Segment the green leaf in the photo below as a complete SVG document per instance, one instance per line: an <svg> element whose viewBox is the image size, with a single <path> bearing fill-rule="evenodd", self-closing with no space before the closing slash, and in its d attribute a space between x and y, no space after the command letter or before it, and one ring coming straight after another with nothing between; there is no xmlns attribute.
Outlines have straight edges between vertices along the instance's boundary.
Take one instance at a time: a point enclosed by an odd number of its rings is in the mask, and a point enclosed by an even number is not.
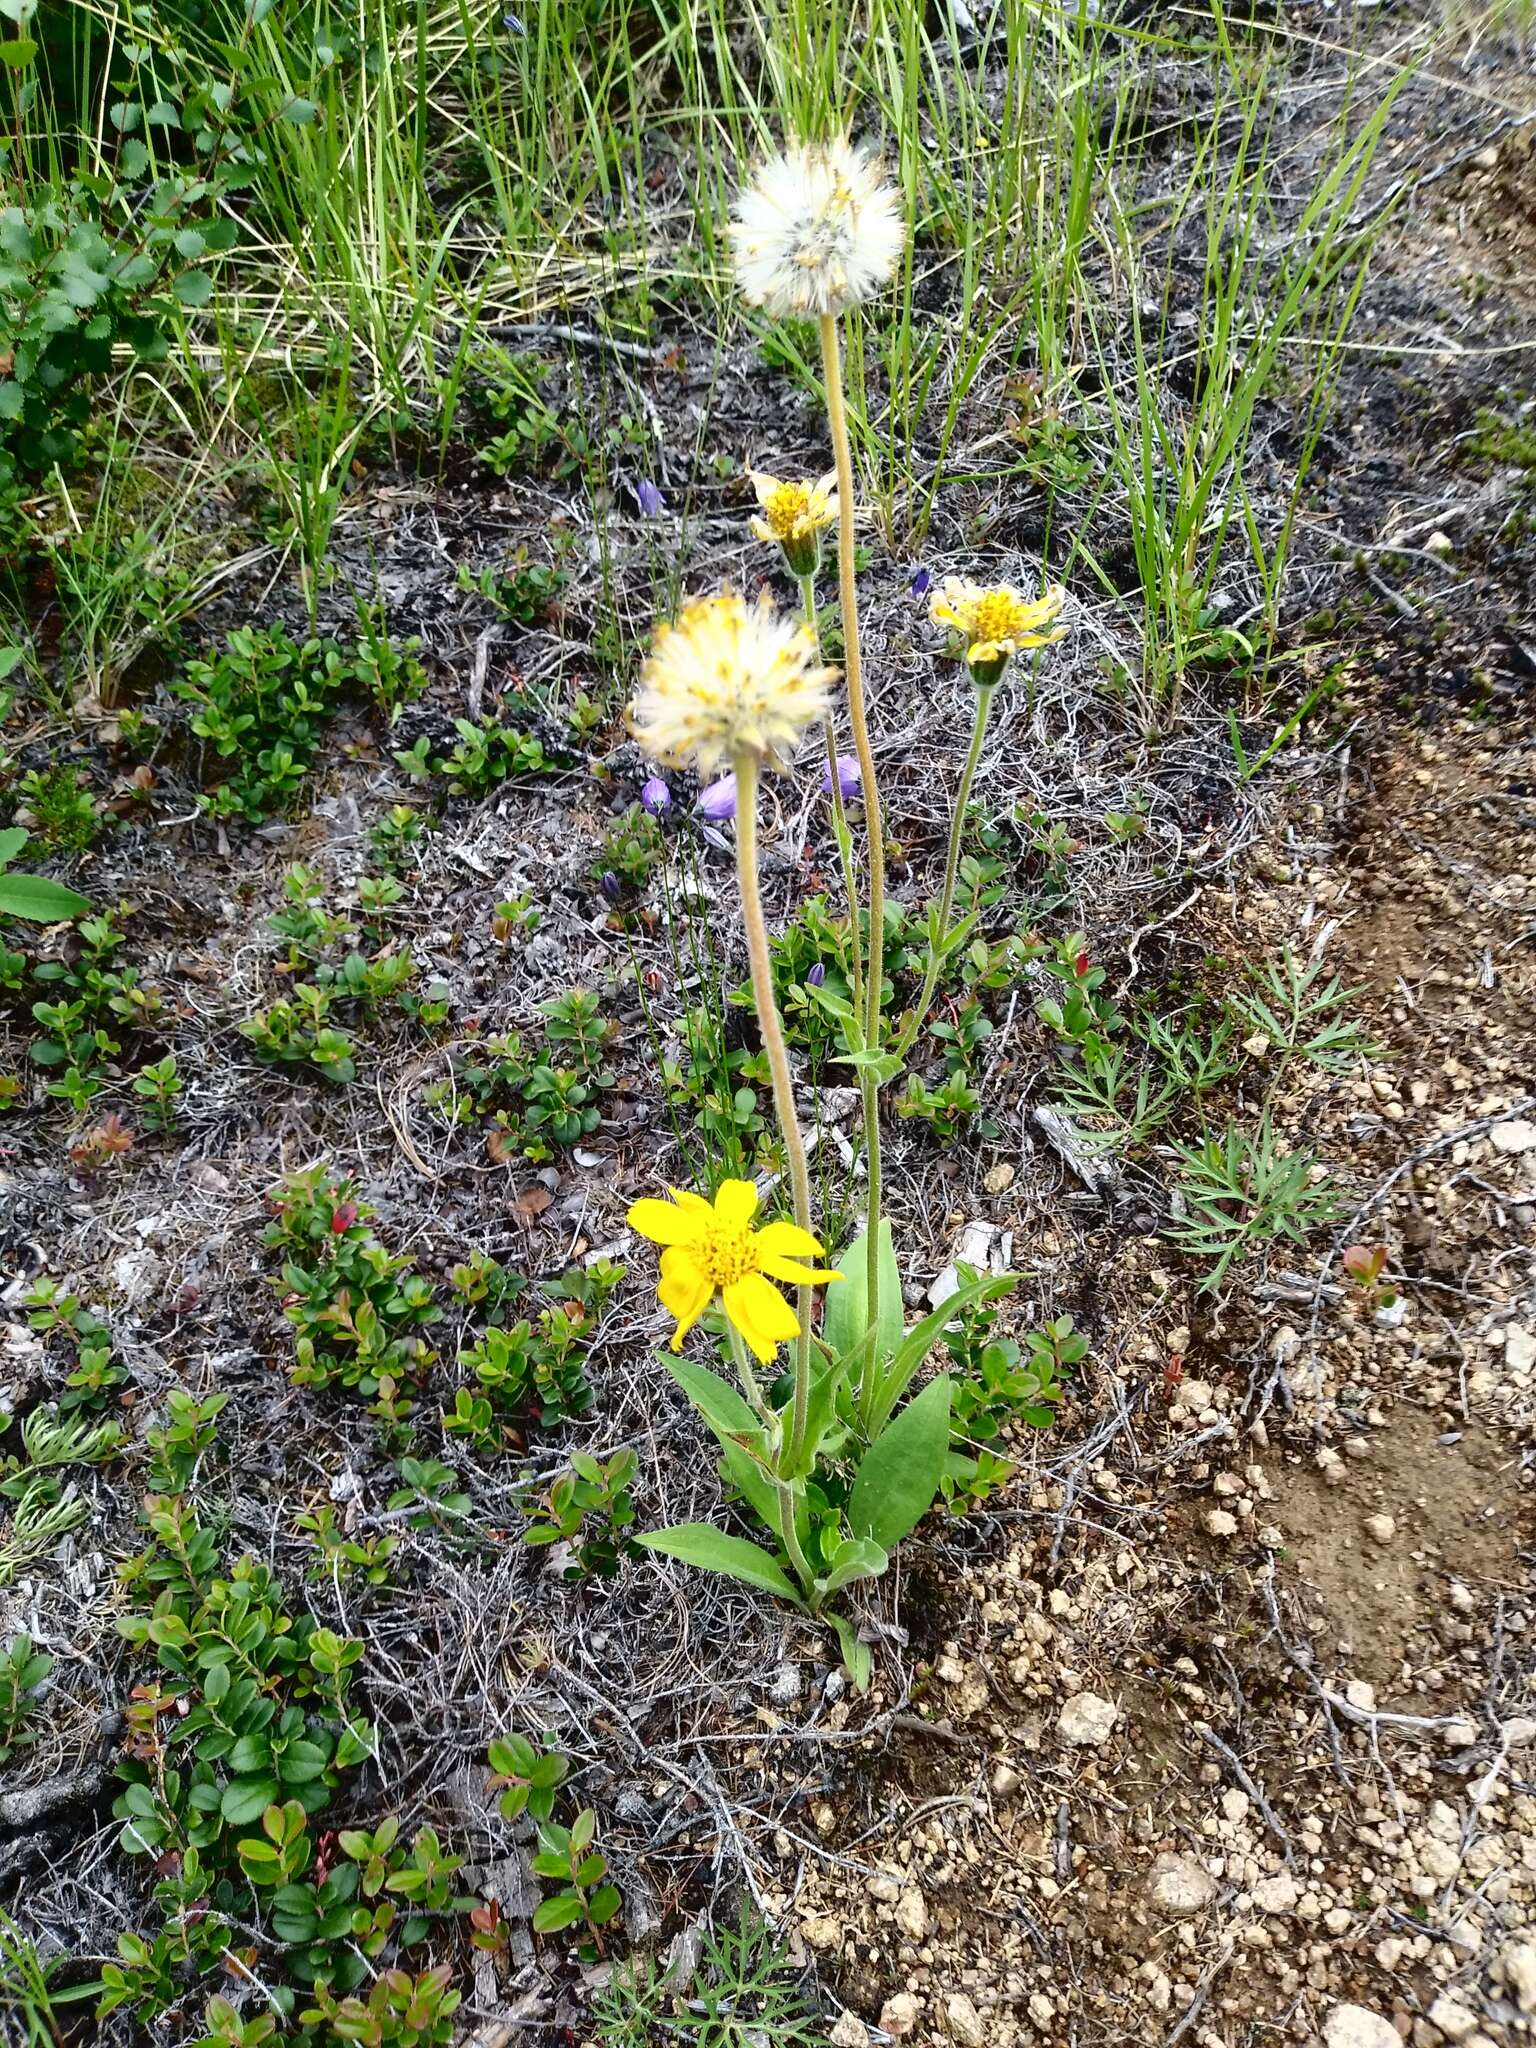
<svg viewBox="0 0 1536 2048"><path fill-rule="evenodd" d="M758 1545L726 1534L709 1524L689 1523L650 1532L637 1539L641 1546L671 1556L702 1569L729 1576L801 1606L805 1603L776 1561Z"/></svg>
<svg viewBox="0 0 1536 2048"><path fill-rule="evenodd" d="M301 96L295 96L288 100L281 110L281 118L291 124L298 126L313 124L317 117L318 109L315 102Z"/></svg>
<svg viewBox="0 0 1536 2048"><path fill-rule="evenodd" d="M996 1299L1016 1287L1016 1275L983 1276L963 1285L907 1332L879 1376L868 1426L872 1436L878 1436L911 1380L947 1325L973 1302Z"/></svg>
<svg viewBox="0 0 1536 2048"><path fill-rule="evenodd" d="M872 1655L869 1646L859 1640L852 1621L846 1616L832 1612L826 1618L836 1634L843 1660L856 1691L862 1694L868 1689L872 1670Z"/></svg>
<svg viewBox="0 0 1536 2048"><path fill-rule="evenodd" d="M583 1918L583 1906L580 1897L572 1892L564 1892L542 1902L534 1911L532 1923L536 1932L558 1931L570 1926Z"/></svg>
<svg viewBox="0 0 1536 2048"><path fill-rule="evenodd" d="M264 1775L255 1779L236 1780L226 1787L220 1802L220 1813L225 1822L234 1826L246 1825L263 1816L266 1809L278 1796L279 1787L275 1776Z"/></svg>
<svg viewBox="0 0 1536 2048"><path fill-rule="evenodd" d="M899 1053L863 1049L835 1056L835 1063L853 1066L861 1073L871 1075L877 1086L883 1086L901 1073L906 1062Z"/></svg>
<svg viewBox="0 0 1536 2048"><path fill-rule="evenodd" d="M34 39L19 37L0 43L0 63L13 70L23 69L35 60L39 48Z"/></svg>
<svg viewBox="0 0 1536 2048"><path fill-rule="evenodd" d="M665 1352L659 1355L664 1366L712 1428L736 1435L754 1435L760 1432L759 1422L742 1394L720 1376L683 1358Z"/></svg>
<svg viewBox="0 0 1536 2048"><path fill-rule="evenodd" d="M0 914L46 924L59 922L79 916L91 907L88 899L61 885L41 877L8 873L0 876Z"/></svg>
<svg viewBox="0 0 1536 2048"><path fill-rule="evenodd" d="M0 830L0 868L6 867L27 842L29 833L24 829L17 826ZM19 656L20 649L5 650ZM0 673L8 672L8 668L0 668Z"/></svg>
<svg viewBox="0 0 1536 2048"><path fill-rule="evenodd" d="M829 1562L829 1569L824 1577L818 1579L818 1587L825 1596L859 1580L880 1577L889 1566L889 1553L868 1538L851 1537L843 1540Z"/></svg>
<svg viewBox="0 0 1536 2048"><path fill-rule="evenodd" d="M950 1380L942 1375L930 1383L877 1437L862 1461L847 1507L847 1524L854 1535L870 1537L885 1550L892 1550L916 1525L937 1495L949 1444Z"/></svg>
<svg viewBox="0 0 1536 2048"><path fill-rule="evenodd" d="M190 308L202 307L208 303L212 293L212 278L206 270L189 270L176 277L173 286L173 293L179 303Z"/></svg>
<svg viewBox="0 0 1536 2048"><path fill-rule="evenodd" d="M838 1358L853 1360L861 1356L868 1328L867 1261L867 1232L862 1232L836 1262L836 1270L844 1276L843 1284L828 1286L823 1333L827 1345ZM876 1341L876 1355L884 1359L901 1343L903 1334L903 1310L900 1276L895 1257L889 1218L880 1219L880 1326Z"/></svg>

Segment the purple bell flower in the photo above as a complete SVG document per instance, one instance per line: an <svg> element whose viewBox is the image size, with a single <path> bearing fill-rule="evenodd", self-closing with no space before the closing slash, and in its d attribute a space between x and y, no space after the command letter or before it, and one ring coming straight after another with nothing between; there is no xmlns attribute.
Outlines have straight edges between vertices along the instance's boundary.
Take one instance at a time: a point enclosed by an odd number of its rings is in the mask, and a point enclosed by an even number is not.
<svg viewBox="0 0 1536 2048"><path fill-rule="evenodd" d="M737 780L734 773L730 773L701 790L697 804L698 811L705 817L717 823L735 820L737 805Z"/></svg>
<svg viewBox="0 0 1536 2048"><path fill-rule="evenodd" d="M642 479L634 486L638 509L641 515L648 518L660 516L666 509L666 501L659 487L649 479Z"/></svg>
<svg viewBox="0 0 1536 2048"><path fill-rule="evenodd" d="M920 566L912 574L909 580L910 595L917 601L927 597L932 585L932 575L928 569Z"/></svg>
<svg viewBox="0 0 1536 2048"><path fill-rule="evenodd" d="M838 755L837 760L837 776L839 792L846 802L859 796L861 789L861 774L858 759L853 755ZM823 794L830 795L832 790L831 766L823 770L821 784Z"/></svg>
<svg viewBox="0 0 1536 2048"><path fill-rule="evenodd" d="M622 900L623 891L621 882L613 871L607 870L601 875L599 886L602 895L611 904L617 904Z"/></svg>
<svg viewBox="0 0 1536 2048"><path fill-rule="evenodd" d="M639 794L641 806L652 818L659 818L669 813L672 803L672 794L666 781L659 776L650 776L642 786Z"/></svg>
<svg viewBox="0 0 1536 2048"><path fill-rule="evenodd" d="M807 973L807 984L812 987L819 987L824 984L826 975L826 966L820 962L815 962Z"/></svg>
<svg viewBox="0 0 1536 2048"><path fill-rule="evenodd" d="M503 14L503 22L508 31L515 35L525 37L527 33L525 24L515 13L508 11Z"/></svg>

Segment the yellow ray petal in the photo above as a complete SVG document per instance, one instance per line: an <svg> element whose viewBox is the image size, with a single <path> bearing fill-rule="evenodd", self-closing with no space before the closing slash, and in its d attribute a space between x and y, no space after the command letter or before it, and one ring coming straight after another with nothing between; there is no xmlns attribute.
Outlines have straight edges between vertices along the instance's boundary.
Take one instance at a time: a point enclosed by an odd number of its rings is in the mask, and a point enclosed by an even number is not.
<svg viewBox="0 0 1536 2048"><path fill-rule="evenodd" d="M714 1204L714 1218L719 1224L731 1229L746 1229L758 1207L758 1193L754 1182L748 1180L728 1179L722 1183L716 1194Z"/></svg>
<svg viewBox="0 0 1536 2048"><path fill-rule="evenodd" d="M756 1235L756 1242L761 1251L778 1257L819 1258L823 1253L823 1246L811 1233L791 1221L780 1220L767 1223Z"/></svg>
<svg viewBox="0 0 1536 2048"><path fill-rule="evenodd" d="M798 1319L789 1305L768 1280L758 1273L748 1273L722 1290L722 1298L727 1315L746 1341L760 1362L771 1363L780 1344L795 1337L799 1331Z"/></svg>
<svg viewBox="0 0 1536 2048"><path fill-rule="evenodd" d="M677 1327L670 1342L674 1352L680 1351L686 1334L708 1306L713 1293L712 1284L683 1247L672 1246L663 1254L658 1291L659 1302L677 1319Z"/></svg>
<svg viewBox="0 0 1536 2048"><path fill-rule="evenodd" d="M675 1246L690 1243L700 1234L701 1220L697 1212L676 1202L667 1202L652 1198L642 1198L632 1203L627 1213L627 1220L630 1227L653 1242L665 1246Z"/></svg>

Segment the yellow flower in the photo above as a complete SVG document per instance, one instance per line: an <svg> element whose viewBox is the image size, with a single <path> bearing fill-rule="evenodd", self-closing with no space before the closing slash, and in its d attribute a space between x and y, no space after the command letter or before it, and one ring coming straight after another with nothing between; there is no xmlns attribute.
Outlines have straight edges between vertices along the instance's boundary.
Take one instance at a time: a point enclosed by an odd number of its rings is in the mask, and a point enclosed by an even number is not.
<svg viewBox="0 0 1536 2048"><path fill-rule="evenodd" d="M712 1203L687 1190L671 1189L672 1203L648 1198L634 1202L627 1213L631 1228L663 1247L658 1292L661 1304L678 1319L670 1348L679 1352L685 1335L718 1295L727 1317L760 1361L771 1362L779 1345L799 1335L797 1314L770 1283L770 1277L798 1286L840 1279L838 1273L799 1262L823 1256L823 1246L809 1233L790 1221L774 1221L755 1231L751 1226L759 1198L754 1183L744 1180L726 1180Z"/></svg>
<svg viewBox="0 0 1536 2048"><path fill-rule="evenodd" d="M995 681L1009 658L1020 651L1050 644L1066 636L1067 627L1055 623L1066 600L1062 585L1050 585L1039 599L1030 600L1010 586L984 587L964 578L949 578L931 600L931 617L958 630L966 642L966 660L982 681Z"/></svg>
<svg viewBox="0 0 1536 2048"><path fill-rule="evenodd" d="M885 180L878 157L840 137L818 144L794 143L759 167L738 199L730 231L738 280L747 302L780 317L826 316L873 297L894 273L905 243L905 225L897 191Z"/></svg>
<svg viewBox="0 0 1536 2048"><path fill-rule="evenodd" d="M837 672L820 664L815 638L800 621L777 616L767 591L751 606L736 592L686 600L675 623L659 627L630 709L631 730L650 756L676 766L694 764L705 777L747 753L780 765L789 759L804 729L826 715L829 685Z"/></svg>
<svg viewBox="0 0 1536 2048"><path fill-rule="evenodd" d="M751 478L763 516L751 519L752 530L761 541L781 544L817 533L838 521L839 512L835 469L814 482L783 480L765 473L751 472Z"/></svg>

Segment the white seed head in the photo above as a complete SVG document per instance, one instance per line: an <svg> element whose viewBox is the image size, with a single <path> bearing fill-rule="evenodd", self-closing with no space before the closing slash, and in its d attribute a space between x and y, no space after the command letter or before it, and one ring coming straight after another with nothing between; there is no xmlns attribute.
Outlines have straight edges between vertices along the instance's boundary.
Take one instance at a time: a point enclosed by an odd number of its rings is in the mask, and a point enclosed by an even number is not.
<svg viewBox="0 0 1536 2048"><path fill-rule="evenodd" d="M747 302L780 317L820 317L873 298L895 272L906 238L898 191L885 179L879 159L869 150L838 137L825 143L793 144L761 165L738 198L730 233L739 285Z"/></svg>

